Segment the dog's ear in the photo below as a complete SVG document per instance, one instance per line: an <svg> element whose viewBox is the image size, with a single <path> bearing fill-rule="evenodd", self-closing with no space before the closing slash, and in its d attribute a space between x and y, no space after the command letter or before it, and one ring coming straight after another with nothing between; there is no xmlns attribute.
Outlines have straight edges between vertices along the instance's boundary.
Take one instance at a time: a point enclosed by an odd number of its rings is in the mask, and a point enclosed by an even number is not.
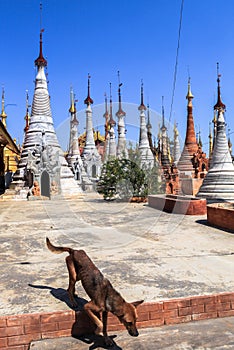
<svg viewBox="0 0 234 350"><path fill-rule="evenodd" d="M143 303L145 301L143 300L139 300L141 301L132 302L131 304L135 306L136 307Z"/></svg>

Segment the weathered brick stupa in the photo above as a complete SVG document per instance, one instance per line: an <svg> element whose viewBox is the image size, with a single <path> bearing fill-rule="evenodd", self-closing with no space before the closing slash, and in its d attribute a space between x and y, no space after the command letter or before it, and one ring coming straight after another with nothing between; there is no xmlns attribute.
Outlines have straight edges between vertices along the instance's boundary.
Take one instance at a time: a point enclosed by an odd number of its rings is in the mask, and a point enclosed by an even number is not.
<svg viewBox="0 0 234 350"><path fill-rule="evenodd" d="M74 175L68 165L63 152L58 142L57 136L55 132L50 104L50 97L48 91L45 69L47 62L42 53L42 34L43 30L40 31L40 48L39 55L35 62L37 70L30 122L25 132L24 142L20 161L11 186L18 194L27 193L27 189L32 188L36 184L38 195L49 197L56 194L77 194L82 192L81 188L77 184L74 179Z"/></svg>
<svg viewBox="0 0 234 350"><path fill-rule="evenodd" d="M218 73L218 97L216 105L214 107L218 114L217 121L217 132L213 151L212 158L209 170L197 195L198 197L202 197L206 198L208 203L217 202L234 202L234 168L231 157L229 149L228 142L226 135L226 125L224 117L224 114L226 106L222 103L221 99L220 86L220 76Z"/></svg>
<svg viewBox="0 0 234 350"><path fill-rule="evenodd" d="M197 152L198 147L196 139L195 128L194 129L193 108L192 101L194 97L191 91L190 83L190 79L189 78L188 87L188 92L186 96L187 101L188 99L187 110L187 126L184 147L177 165L179 170L181 174L191 176L194 170L193 165L191 160L193 156L193 154Z"/></svg>
<svg viewBox="0 0 234 350"><path fill-rule="evenodd" d="M188 100L187 107L187 125L185 141L182 153L177 164L177 167L179 171L180 191L182 194L189 195L196 195L203 181L204 173L207 169L208 159L207 161L206 156L202 151L197 142L196 137L194 125L193 112L193 106L192 101L194 97L191 91L190 83L190 79L189 77L188 86L188 92L185 98Z"/></svg>

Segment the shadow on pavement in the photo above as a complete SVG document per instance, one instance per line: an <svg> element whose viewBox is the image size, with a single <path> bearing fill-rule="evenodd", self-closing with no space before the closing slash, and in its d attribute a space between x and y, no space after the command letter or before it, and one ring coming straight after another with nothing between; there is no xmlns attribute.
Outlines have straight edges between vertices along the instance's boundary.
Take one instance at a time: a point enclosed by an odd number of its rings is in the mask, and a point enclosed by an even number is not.
<svg viewBox="0 0 234 350"><path fill-rule="evenodd" d="M48 286L38 285L28 284L30 287L38 289L46 289L50 290L51 295L57 299L67 304L68 307L75 311L79 311L83 310L83 306L88 302L86 299L81 298L77 296L75 296L75 301L76 299L77 306L73 307L68 296L67 290L66 290L62 288L55 288Z"/></svg>
<svg viewBox="0 0 234 350"><path fill-rule="evenodd" d="M66 290L62 288L55 288L48 286L28 284L30 287L38 289L45 289L50 290L51 295L57 299L61 301L66 303L68 307L75 311L75 315L76 319L72 327L71 333L72 337L78 339L87 344L93 344L89 348L89 350L93 350L98 348L109 349L105 344L103 336L94 334L96 326L90 319L83 309L84 306L88 301L75 295L75 299L77 304L76 308L72 306ZM113 341L114 343L111 349L114 350L123 350ZM117 336L109 336L112 340ZM99 314L96 315L100 318Z"/></svg>
<svg viewBox="0 0 234 350"><path fill-rule="evenodd" d="M90 334L90 335L75 337L76 338L87 344L92 344L89 348L89 350L93 350L102 348L105 349L110 349L104 342L104 338L102 336L93 334ZM109 337L112 339L113 343L113 345L111 346L111 350L122 350L122 348L117 345L114 341L113 339L117 336L115 335L113 335Z"/></svg>
<svg viewBox="0 0 234 350"><path fill-rule="evenodd" d="M210 223L206 220L202 220L202 219L200 220L196 220L196 223L201 224L201 225L213 228L215 228L223 232L225 232L233 234L234 232L234 230L233 230L222 228L218 226L209 224Z"/></svg>

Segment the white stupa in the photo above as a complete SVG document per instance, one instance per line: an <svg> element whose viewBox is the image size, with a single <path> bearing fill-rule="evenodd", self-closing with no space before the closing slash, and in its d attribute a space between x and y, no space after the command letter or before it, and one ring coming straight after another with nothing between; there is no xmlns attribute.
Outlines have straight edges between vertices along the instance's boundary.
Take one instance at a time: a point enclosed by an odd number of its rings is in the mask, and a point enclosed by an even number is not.
<svg viewBox="0 0 234 350"><path fill-rule="evenodd" d="M199 197L206 198L208 203L217 202L234 202L234 168L231 157L229 149L228 142L226 135L226 125L224 117L225 107L221 100L220 87L220 76L218 73L218 99L216 104L214 107L218 114L217 119L217 131L216 138L212 155L212 158L209 170L197 195Z"/></svg>
<svg viewBox="0 0 234 350"><path fill-rule="evenodd" d="M48 92L47 81L45 73L45 69L47 62L42 53L42 34L43 30L40 31L40 49L38 58L34 61L37 68L37 73L35 81L35 86L30 121L28 126L25 130L25 136L19 164L11 185L11 189L14 189L19 192L24 188L31 188L36 180L40 188L41 195L49 197L58 194L70 194L74 195L83 192L76 182L72 172L68 165L58 141L54 126L50 104L50 97Z"/></svg>
<svg viewBox="0 0 234 350"><path fill-rule="evenodd" d="M138 109L140 112L140 126L139 145L139 149L141 161L141 167L146 169L149 168L149 169L153 167L154 165L155 159L154 161L154 156L150 147L147 131L146 120L145 112L146 110L143 99L143 82L141 85L141 103Z"/></svg>

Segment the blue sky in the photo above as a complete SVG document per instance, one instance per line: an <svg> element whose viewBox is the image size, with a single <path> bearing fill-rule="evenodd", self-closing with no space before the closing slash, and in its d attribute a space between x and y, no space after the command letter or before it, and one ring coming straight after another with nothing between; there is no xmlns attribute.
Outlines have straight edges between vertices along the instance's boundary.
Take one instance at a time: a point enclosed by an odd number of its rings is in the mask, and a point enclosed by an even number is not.
<svg viewBox="0 0 234 350"><path fill-rule="evenodd" d="M145 104L149 103L151 109L160 113L162 96L164 96L165 117L169 120L178 35L181 0L43 0L42 26L45 30L43 36L43 52L48 61L48 78L52 112L56 129L68 118L69 98L69 90L72 85L78 99L77 108L82 111L84 107L83 101L87 94L87 73L91 74L91 93L95 106L104 102L104 93L109 91L109 82L112 82L113 101L117 101L118 69L123 83L122 98L124 102L138 105L140 101L140 82L144 80ZM182 140L184 140L186 125L186 98L188 77L190 73L192 91L194 98L194 118L196 130L200 128L205 150L207 150L209 122L213 116L213 109L217 96L217 84L216 61L220 64L222 100L227 106L226 122L233 133L231 137L234 143L234 4L232 0L184 0L176 85L171 120L172 125L176 119ZM40 14L40 0L0 0L0 50L1 54L0 75L0 83L5 89L6 108L8 129L12 136L22 140L25 110L25 90L29 89L30 103L33 97L35 73L34 62L38 55L39 48ZM139 122L138 114L126 117L126 122L137 126ZM95 115L93 124L99 124L103 119L102 115ZM157 135L158 121L152 119L153 131ZM84 115L81 124L86 120Z"/></svg>

